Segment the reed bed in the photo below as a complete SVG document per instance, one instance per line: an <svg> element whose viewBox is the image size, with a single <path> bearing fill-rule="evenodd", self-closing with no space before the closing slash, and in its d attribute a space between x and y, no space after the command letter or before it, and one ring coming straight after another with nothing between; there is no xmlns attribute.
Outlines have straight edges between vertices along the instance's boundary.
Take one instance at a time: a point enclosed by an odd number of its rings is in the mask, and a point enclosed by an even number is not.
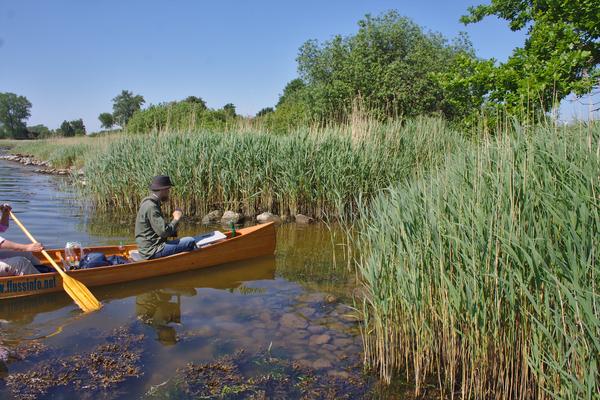
<svg viewBox="0 0 600 400"><path fill-rule="evenodd" d="M600 290L599 257L600 221L600 124L571 127L536 128L534 133L518 129L484 143L480 148L457 153L444 166L425 178L395 186L373 199L360 221L360 237L355 245L361 248L359 268L367 294L362 305L365 317L364 333L367 362L388 382L402 373L415 384L417 394L433 383L441 389L444 397L468 399L600 399Z"/></svg>
<svg viewBox="0 0 600 400"><path fill-rule="evenodd" d="M341 215L354 215L357 194L368 199L390 184L411 177L414 171L422 171L443 161L447 154L464 145L461 136L450 130L441 119L424 118L412 121L381 124L374 122L357 127L345 126L335 128L305 129L283 136L257 132L226 132L174 133L125 136L111 143L105 150L86 160L86 189L100 208L117 208L134 211L143 197L148 194L148 185L153 175L169 174L176 185L171 202L181 207L189 214L199 216L214 208L238 210L250 216L266 210L282 215L308 214L317 218L334 219Z"/></svg>

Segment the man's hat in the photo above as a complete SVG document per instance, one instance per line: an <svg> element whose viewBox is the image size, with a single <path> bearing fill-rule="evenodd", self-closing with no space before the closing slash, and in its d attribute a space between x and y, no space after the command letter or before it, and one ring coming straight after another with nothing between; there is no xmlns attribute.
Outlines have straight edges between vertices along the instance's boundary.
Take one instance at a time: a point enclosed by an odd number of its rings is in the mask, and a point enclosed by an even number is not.
<svg viewBox="0 0 600 400"><path fill-rule="evenodd" d="M151 191L156 191L172 187L173 185L169 177L169 176L164 175L160 175L154 177L150 186Z"/></svg>

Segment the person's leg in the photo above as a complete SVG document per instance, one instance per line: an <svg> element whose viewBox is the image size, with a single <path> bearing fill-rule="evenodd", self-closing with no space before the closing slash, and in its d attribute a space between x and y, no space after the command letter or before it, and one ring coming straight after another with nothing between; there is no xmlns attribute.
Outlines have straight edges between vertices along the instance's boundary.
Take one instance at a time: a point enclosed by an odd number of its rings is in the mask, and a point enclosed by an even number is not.
<svg viewBox="0 0 600 400"><path fill-rule="evenodd" d="M14 257L2 260L2 263L9 265L13 269L14 275L20 276L25 275L38 274L39 272L28 259L24 257L18 256L19 257Z"/></svg>
<svg viewBox="0 0 600 400"><path fill-rule="evenodd" d="M13 276L17 275L13 267L2 260L0 260L0 277Z"/></svg>
<svg viewBox="0 0 600 400"><path fill-rule="evenodd" d="M196 249L195 239L191 237L183 237L183 238L171 241L166 242L165 246L162 250L158 252L152 257L153 259L158 258L164 257L183 252L187 252Z"/></svg>
<svg viewBox="0 0 600 400"><path fill-rule="evenodd" d="M39 265L40 261L30 252L22 252L10 250L0 250L0 259L6 259L16 257L23 257L27 259L34 265Z"/></svg>

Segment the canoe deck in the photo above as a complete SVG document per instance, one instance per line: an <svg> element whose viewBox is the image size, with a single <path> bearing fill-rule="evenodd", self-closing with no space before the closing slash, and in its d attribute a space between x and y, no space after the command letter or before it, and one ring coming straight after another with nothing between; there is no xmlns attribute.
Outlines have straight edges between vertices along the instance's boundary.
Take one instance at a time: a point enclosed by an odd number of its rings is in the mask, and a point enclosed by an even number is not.
<svg viewBox="0 0 600 400"><path fill-rule="evenodd" d="M232 262L273 254L275 250L276 240L275 228L273 223L238 229L237 235L231 239L230 232L226 232L227 238L222 241L209 245L193 251L151 260L146 260L119 265L69 271L66 273L90 287L133 281L209 267ZM55 292L62 291L62 280L58 272L20 276L0 277L0 300L5 299L38 295ZM86 247L90 251L101 252L108 256L117 255L128 257L131 250L137 250L137 245L128 245L123 247L113 246ZM46 250L60 266L62 263L60 256L64 249ZM36 254L41 261L43 256Z"/></svg>

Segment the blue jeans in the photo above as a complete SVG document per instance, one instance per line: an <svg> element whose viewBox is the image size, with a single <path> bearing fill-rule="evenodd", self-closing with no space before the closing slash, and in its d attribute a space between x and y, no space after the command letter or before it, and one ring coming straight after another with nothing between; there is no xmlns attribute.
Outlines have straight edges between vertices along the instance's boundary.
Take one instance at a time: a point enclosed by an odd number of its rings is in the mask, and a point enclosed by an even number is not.
<svg viewBox="0 0 600 400"><path fill-rule="evenodd" d="M166 242L164 248L160 251L156 252L151 258L152 259L164 257L184 252L192 251L192 250L196 249L196 239L192 237L184 237L179 239Z"/></svg>

